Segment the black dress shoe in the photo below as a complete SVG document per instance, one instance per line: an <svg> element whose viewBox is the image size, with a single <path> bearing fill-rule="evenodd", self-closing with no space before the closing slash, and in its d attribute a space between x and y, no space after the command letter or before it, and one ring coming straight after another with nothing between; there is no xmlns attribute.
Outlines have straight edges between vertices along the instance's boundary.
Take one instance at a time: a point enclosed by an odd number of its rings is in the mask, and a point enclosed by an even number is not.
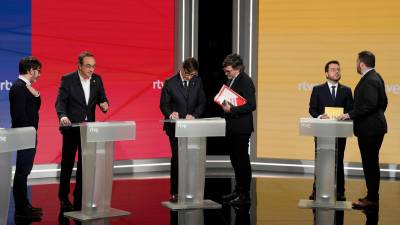
<svg viewBox="0 0 400 225"><path fill-rule="evenodd" d="M171 194L170 199L169 197L169 202L175 203L178 202L178 195L176 194Z"/></svg>
<svg viewBox="0 0 400 225"><path fill-rule="evenodd" d="M378 210L379 208L379 202L373 202L366 199L362 199L361 201L356 202L352 204L353 209L372 210Z"/></svg>
<svg viewBox="0 0 400 225"><path fill-rule="evenodd" d="M74 208L69 200L60 200L60 207L61 211L66 212L74 211Z"/></svg>
<svg viewBox="0 0 400 225"><path fill-rule="evenodd" d="M27 207L31 209L31 211L41 213L39 214L43 214L43 209L38 207L35 207L29 204Z"/></svg>
<svg viewBox="0 0 400 225"><path fill-rule="evenodd" d="M42 214L41 213L32 211L30 208L24 207L26 208L16 210L15 212L14 219L17 221L41 221L41 218Z"/></svg>
<svg viewBox="0 0 400 225"><path fill-rule="evenodd" d="M234 207L238 207L243 206L250 205L251 201L249 196L244 194L239 194L236 198L230 201L229 204Z"/></svg>
<svg viewBox="0 0 400 225"><path fill-rule="evenodd" d="M230 193L232 194L223 195L222 198L223 202L228 203L234 199L238 197L239 193L238 193L234 191L235 192Z"/></svg>

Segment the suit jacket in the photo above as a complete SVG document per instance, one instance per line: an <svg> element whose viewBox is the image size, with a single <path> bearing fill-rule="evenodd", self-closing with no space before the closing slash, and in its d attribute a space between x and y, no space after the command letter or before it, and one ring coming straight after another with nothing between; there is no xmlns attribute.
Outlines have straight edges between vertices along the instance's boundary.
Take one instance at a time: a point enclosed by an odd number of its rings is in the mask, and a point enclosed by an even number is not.
<svg viewBox="0 0 400 225"><path fill-rule="evenodd" d="M17 79L14 83L10 89L9 94L10 112L12 123L12 128L25 127L34 126L37 130L39 119L39 111L41 103L41 98L33 96L29 90L27 89L25 81L21 80L22 79Z"/></svg>
<svg viewBox="0 0 400 225"><path fill-rule="evenodd" d="M354 134L357 136L371 136L382 135L387 133L387 126L386 119L384 113L387 107L388 101L385 90L385 86L384 82L382 78L375 70L371 70L362 77L356 87L354 93L354 106L353 110L349 112L349 117L353 120L353 124Z"/></svg>
<svg viewBox="0 0 400 225"><path fill-rule="evenodd" d="M204 93L202 81L200 77L195 77L190 80L187 95L179 73L165 81L162 90L160 100L160 109L166 119L169 119L169 117L174 111L179 113L179 118L185 118L188 113L196 118L200 118L205 109L206 101L205 93ZM163 131L164 129L168 135L175 135L174 124L168 123L164 123Z"/></svg>
<svg viewBox="0 0 400 225"><path fill-rule="evenodd" d="M256 110L256 106L255 87L250 77L246 73L242 72L234 79L232 86L231 84L231 89L246 99L247 103L241 106L237 107L231 107L231 113L224 113L224 117L226 120L226 130L227 134L249 134L254 131L253 122L253 117L252 112Z"/></svg>
<svg viewBox="0 0 400 225"><path fill-rule="evenodd" d="M106 101L108 102L101 77L97 74L93 74L90 81L90 92L89 101L87 105L86 102L83 89L78 72L76 71L62 77L61 82L58 93L57 99L55 105L57 113L59 119L65 116L69 118L72 123L78 123L86 121L91 122L95 122L95 107L101 103Z"/></svg>
<svg viewBox="0 0 400 225"><path fill-rule="evenodd" d="M344 113L350 112L353 108L353 98L351 88L348 87L339 83L337 87L335 101L332 97L329 87L328 82L315 86L312 91L309 104L309 112L312 117L316 118L320 115L324 113L326 107L344 107Z"/></svg>

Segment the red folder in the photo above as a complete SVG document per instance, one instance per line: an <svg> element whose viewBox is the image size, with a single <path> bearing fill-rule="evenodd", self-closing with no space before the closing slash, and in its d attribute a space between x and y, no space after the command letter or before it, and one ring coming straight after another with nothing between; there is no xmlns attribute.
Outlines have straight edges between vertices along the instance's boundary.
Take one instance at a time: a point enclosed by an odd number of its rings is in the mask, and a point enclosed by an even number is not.
<svg viewBox="0 0 400 225"><path fill-rule="evenodd" d="M247 103L246 99L241 96L226 85L223 85L220 90L218 94L214 97L214 101L218 104L222 106L224 101L228 102L234 106L241 106Z"/></svg>

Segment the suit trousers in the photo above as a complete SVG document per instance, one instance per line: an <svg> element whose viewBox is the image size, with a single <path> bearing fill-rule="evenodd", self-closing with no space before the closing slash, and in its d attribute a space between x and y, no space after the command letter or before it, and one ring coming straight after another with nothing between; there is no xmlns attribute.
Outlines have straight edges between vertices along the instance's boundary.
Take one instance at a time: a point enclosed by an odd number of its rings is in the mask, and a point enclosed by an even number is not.
<svg viewBox="0 0 400 225"><path fill-rule="evenodd" d="M343 160L344 162L344 155L346 144L346 138L337 138L337 156L336 161L337 159L336 166L336 190L337 196L344 196L345 194L345 180L344 169L344 165ZM315 140L315 155L316 153L317 144L316 141L316 137ZM315 182L314 180L313 189L313 193L315 193Z"/></svg>
<svg viewBox="0 0 400 225"><path fill-rule="evenodd" d="M82 199L82 164L80 131L79 127L71 127L73 128L68 128L62 131L63 137L62 155L61 164L60 183L58 196L60 200L67 200L70 192L70 182L73 168L75 161L76 152L78 152L78 158L76 176L76 183L74 191L74 209L81 209Z"/></svg>
<svg viewBox="0 0 400 225"><path fill-rule="evenodd" d="M16 167L13 183L13 192L15 204L15 210L22 210L26 207L30 205L30 203L28 199L27 180L28 175L30 174L33 167L34 159L36 151L36 148L21 150L17 152Z"/></svg>
<svg viewBox="0 0 400 225"><path fill-rule="evenodd" d="M171 155L170 172L170 194L177 194L178 192L178 182L179 172L178 165L179 167L178 154L178 138L177 138L173 135L168 135L171 149L172 157Z"/></svg>
<svg viewBox="0 0 400 225"><path fill-rule="evenodd" d="M368 193L367 194L367 200L374 202L378 202L379 200L380 172L379 159L379 151L383 141L385 135L378 135L376 136L364 136L358 137L358 143L361 155L364 175Z"/></svg>
<svg viewBox="0 0 400 225"><path fill-rule="evenodd" d="M249 195L252 176L252 171L250 163L250 158L248 153L249 149L249 142L251 134L227 134L226 139L226 146L230 154L230 158L232 166L234 170L236 182L235 191L241 194Z"/></svg>

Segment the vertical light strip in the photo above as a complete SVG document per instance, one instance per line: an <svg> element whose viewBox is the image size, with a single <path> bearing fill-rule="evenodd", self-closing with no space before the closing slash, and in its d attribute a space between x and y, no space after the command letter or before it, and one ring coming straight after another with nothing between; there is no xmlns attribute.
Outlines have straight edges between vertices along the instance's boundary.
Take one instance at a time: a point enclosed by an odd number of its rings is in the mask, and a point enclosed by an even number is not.
<svg viewBox="0 0 400 225"><path fill-rule="evenodd" d="M240 41L240 38L239 40L240 36L240 4L241 6L240 0L238 0L237 3L237 35L236 33L237 37L236 43L237 47L236 45L236 50L238 54L240 53L239 49L240 43L239 45Z"/></svg>
<svg viewBox="0 0 400 225"><path fill-rule="evenodd" d="M186 0L180 0L182 3L182 30L181 45L182 51L181 55L180 62L177 63L180 64L183 62L185 55L185 19L186 21L185 14L186 10L185 9L185 4Z"/></svg>
<svg viewBox="0 0 400 225"><path fill-rule="evenodd" d="M195 6L195 1L197 0L192 0L191 15L191 51L190 56L193 57L194 57L194 30L195 28L194 23L195 17L194 19L195 13L194 14Z"/></svg>
<svg viewBox="0 0 400 225"><path fill-rule="evenodd" d="M250 28L249 33L250 31L249 38L249 75L251 78L252 74L252 56L253 36L252 34L253 30L253 0L250 0L250 14L249 23Z"/></svg>

